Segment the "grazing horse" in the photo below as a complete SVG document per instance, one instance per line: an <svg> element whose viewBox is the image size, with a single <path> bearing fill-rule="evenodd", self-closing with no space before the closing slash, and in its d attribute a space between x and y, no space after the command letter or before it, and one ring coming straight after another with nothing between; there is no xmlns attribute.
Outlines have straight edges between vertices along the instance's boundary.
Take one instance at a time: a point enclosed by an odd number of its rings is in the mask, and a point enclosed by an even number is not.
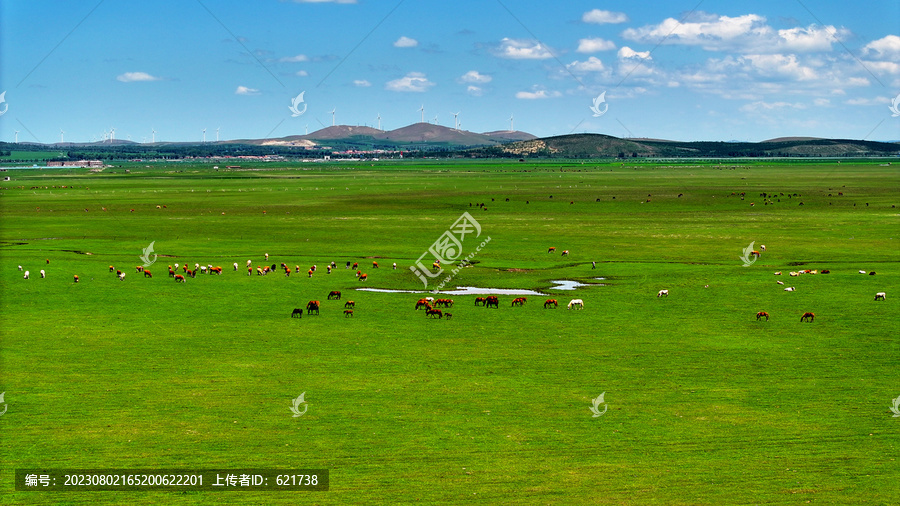
<svg viewBox="0 0 900 506"><path fill-rule="evenodd" d="M783 290L791 292L795 291L795 287L788 287Z"/></svg>
<svg viewBox="0 0 900 506"><path fill-rule="evenodd" d="M512 301L511 307L519 306L523 306L526 302L528 300L524 297L518 297Z"/></svg>
<svg viewBox="0 0 900 506"><path fill-rule="evenodd" d="M441 306L446 307L452 307L453 303L453 300L449 299L436 299L434 302L435 307Z"/></svg>
<svg viewBox="0 0 900 506"><path fill-rule="evenodd" d="M820 272L823 274L829 274L831 270L825 269Z"/></svg>
<svg viewBox="0 0 900 506"><path fill-rule="evenodd" d="M581 299L573 299L568 303L567 308L570 309L583 309L584 305L583 300Z"/></svg>
<svg viewBox="0 0 900 506"><path fill-rule="evenodd" d="M476 297L475 302L475 306L478 306L480 302L483 307L486 303L486 300L488 300L484 297Z"/></svg>
<svg viewBox="0 0 900 506"><path fill-rule="evenodd" d="M766 312L762 312L762 311L757 313L756 318L757 321L764 317L768 322L769 318L769 314Z"/></svg>
<svg viewBox="0 0 900 506"><path fill-rule="evenodd" d="M810 312L805 312L802 317L800 321L802 322L805 320L812 323L815 317L814 313Z"/></svg>
<svg viewBox="0 0 900 506"><path fill-rule="evenodd" d="M419 307L424 307L427 309L426 310L431 308L431 304L425 299L424 298L417 301L415 308L417 310L421 308Z"/></svg>
<svg viewBox="0 0 900 506"><path fill-rule="evenodd" d="M443 314L441 310L437 309L428 309L426 312L426 317L430 317L431 318L435 317L442 318Z"/></svg>
<svg viewBox="0 0 900 506"><path fill-rule="evenodd" d="M875 294L875 296L874 300L886 300L886 292L879 292Z"/></svg>
<svg viewBox="0 0 900 506"><path fill-rule="evenodd" d="M313 313L314 311L317 316L319 313L319 301L309 301L307 305L306 304L307 313L308 315Z"/></svg>
<svg viewBox="0 0 900 506"><path fill-rule="evenodd" d="M549 307L556 308L558 307L558 301L555 299L547 299L544 304L545 309Z"/></svg>
<svg viewBox="0 0 900 506"><path fill-rule="evenodd" d="M344 313L345 317L352 317L353 315L353 310L349 309L345 310L344 309Z"/></svg>
<svg viewBox="0 0 900 506"><path fill-rule="evenodd" d="M548 252L548 253L552 253L556 251L556 247L549 247Z"/></svg>
<svg viewBox="0 0 900 506"><path fill-rule="evenodd" d="M332 291L327 295L327 300L332 300L332 299L336 300L340 300L341 296L341 292L339 291Z"/></svg>
<svg viewBox="0 0 900 506"><path fill-rule="evenodd" d="M499 301L498 297L494 296L488 296L486 299L485 307L490 307L499 308Z"/></svg>
<svg viewBox="0 0 900 506"><path fill-rule="evenodd" d="M451 319L453 315L451 314L453 313L446 313L445 311L444 316L444 318L447 319Z"/></svg>
<svg viewBox="0 0 900 506"><path fill-rule="evenodd" d="M174 278L176 282L180 282L184 283L185 281L185 277L182 275L175 275Z"/></svg>
<svg viewBox="0 0 900 506"><path fill-rule="evenodd" d="M350 300L352 301L347 301L344 306L346 308L354 308L355 306L355 301L354 301Z"/></svg>
<svg viewBox="0 0 900 506"><path fill-rule="evenodd" d="M660 290L657 295L658 298L663 296L668 297L669 293L667 289L663 289L665 290Z"/></svg>
<svg viewBox="0 0 900 506"><path fill-rule="evenodd" d="M292 312L291 314L291 318L302 318L303 310L299 308L295 308Z"/></svg>
<svg viewBox="0 0 900 506"><path fill-rule="evenodd" d="M145 278L152 278L152 272L148 270L144 269L146 270L143 270L143 274Z"/></svg>

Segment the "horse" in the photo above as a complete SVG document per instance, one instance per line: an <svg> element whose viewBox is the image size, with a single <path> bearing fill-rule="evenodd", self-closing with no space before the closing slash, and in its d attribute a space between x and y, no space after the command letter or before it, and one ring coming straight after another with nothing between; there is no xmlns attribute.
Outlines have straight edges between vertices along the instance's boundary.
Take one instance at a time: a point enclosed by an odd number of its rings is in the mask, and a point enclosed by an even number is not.
<svg viewBox="0 0 900 506"><path fill-rule="evenodd" d="M319 313L319 305L320 305L319 301L309 301L307 305L306 306L308 316L309 314L313 314L314 311L317 316Z"/></svg>
<svg viewBox="0 0 900 506"><path fill-rule="evenodd" d="M802 322L805 320L809 322L813 322L815 317L814 313L810 312L805 312L802 317L800 321Z"/></svg>
<svg viewBox="0 0 900 506"><path fill-rule="evenodd" d="M352 317L353 315L353 310L349 309L345 310L344 309L344 313L345 317Z"/></svg>
<svg viewBox="0 0 900 506"><path fill-rule="evenodd" d="M762 311L757 313L756 318L757 321L764 317L768 322L769 318L769 314L766 312L762 312Z"/></svg>
<svg viewBox="0 0 900 506"><path fill-rule="evenodd" d="M144 277L147 278L152 278L152 274L151 271L144 269L143 272Z"/></svg>
<svg viewBox="0 0 900 506"><path fill-rule="evenodd" d="M527 301L526 297L518 297L512 301L511 307L519 306L523 306L526 302Z"/></svg>
<svg viewBox="0 0 900 506"><path fill-rule="evenodd" d="M340 300L341 296L341 292L339 291L332 291L327 295L327 300L333 300L331 299Z"/></svg>
<svg viewBox="0 0 900 506"><path fill-rule="evenodd" d="M291 314L291 318L302 318L303 310L299 308L295 308L292 312Z"/></svg>
<svg viewBox="0 0 900 506"><path fill-rule="evenodd" d="M428 309L426 312L426 317L430 317L432 318L436 316L439 318L443 318L443 314L441 310L437 309Z"/></svg>
<svg viewBox="0 0 900 506"><path fill-rule="evenodd" d="M584 304L582 299L573 299L568 303L567 307L568 309L572 309L576 308L580 310L584 308Z"/></svg>
<svg viewBox="0 0 900 506"><path fill-rule="evenodd" d="M352 301L347 301L344 306L346 308L354 308L355 306L355 301L354 301L350 300Z"/></svg>
<svg viewBox="0 0 900 506"><path fill-rule="evenodd" d="M483 307L486 303L486 298L484 297L476 297L475 302L475 306L478 306L480 302Z"/></svg>
<svg viewBox="0 0 900 506"><path fill-rule="evenodd" d="M558 301L555 299L547 299L544 304L545 309L549 307L556 308L558 307Z"/></svg>
<svg viewBox="0 0 900 506"><path fill-rule="evenodd" d="M185 281L185 279L183 275L175 275L174 278L176 282L180 282L184 283Z"/></svg>
<svg viewBox="0 0 900 506"><path fill-rule="evenodd" d="M444 313L444 318L447 319L451 319L453 315L451 314L453 313Z"/></svg>
<svg viewBox="0 0 900 506"><path fill-rule="evenodd" d="M74 275L73 280L74 283L78 283L79 281L79 277L78 275Z"/></svg>
<svg viewBox="0 0 900 506"><path fill-rule="evenodd" d="M485 307L490 307L499 308L499 301L498 297L494 296L488 296L486 299Z"/></svg>
<svg viewBox="0 0 900 506"><path fill-rule="evenodd" d="M426 309L430 309L431 307L430 303L425 299L420 299L416 304L415 309L417 310L421 308L419 307L425 307Z"/></svg>

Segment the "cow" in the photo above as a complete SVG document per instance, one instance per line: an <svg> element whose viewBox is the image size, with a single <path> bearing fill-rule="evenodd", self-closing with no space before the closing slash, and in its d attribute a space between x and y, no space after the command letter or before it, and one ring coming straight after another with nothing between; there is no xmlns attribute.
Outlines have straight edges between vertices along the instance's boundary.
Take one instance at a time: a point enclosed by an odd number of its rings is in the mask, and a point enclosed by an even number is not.
<svg viewBox="0 0 900 506"><path fill-rule="evenodd" d="M303 310L299 308L295 308L292 312L291 314L291 318L302 318Z"/></svg>
<svg viewBox="0 0 900 506"><path fill-rule="evenodd" d="M569 254L569 250L564 250L561 255L562 256L568 256Z"/></svg>
<svg viewBox="0 0 900 506"><path fill-rule="evenodd" d="M442 318L443 314L441 310L437 309L430 309L426 310L426 317L430 317L431 318L435 317Z"/></svg>
<svg viewBox="0 0 900 506"><path fill-rule="evenodd" d="M79 277L78 275L74 275L73 277L73 281L74 283L78 283L79 281Z"/></svg>
<svg viewBox="0 0 900 506"><path fill-rule="evenodd" d="M27 271L27 269L24 273L23 279L29 279L30 275L30 271Z"/></svg>
<svg viewBox="0 0 900 506"><path fill-rule="evenodd" d="M139 273L143 271L143 266L139 266L141 265L134 267L136 268L136 272Z"/></svg>
<svg viewBox="0 0 900 506"><path fill-rule="evenodd" d="M764 317L768 322L769 318L769 314L766 312L762 312L762 311L757 313L756 318L757 321Z"/></svg>
<svg viewBox="0 0 900 506"><path fill-rule="evenodd" d="M307 305L306 304L307 313L308 315L313 314L314 311L317 316L319 313L319 308L320 302L318 301L309 301Z"/></svg>
<svg viewBox="0 0 900 506"><path fill-rule="evenodd" d="M339 291L332 291L327 295L327 300L340 300L341 298L341 292Z"/></svg>
<svg viewBox="0 0 900 506"><path fill-rule="evenodd" d="M874 300L886 300L886 292L879 292L875 294L875 296Z"/></svg>
<svg viewBox="0 0 900 506"><path fill-rule="evenodd" d="M657 297L668 297L669 293L667 289L663 289L658 292Z"/></svg>
<svg viewBox="0 0 900 506"><path fill-rule="evenodd" d="M484 297L476 297L475 302L475 306L478 306L480 302L483 307L486 303L486 298Z"/></svg>
<svg viewBox="0 0 900 506"><path fill-rule="evenodd" d="M118 272L118 277L120 281L124 281L125 277L125 273L122 272Z"/></svg>
<svg viewBox="0 0 900 506"><path fill-rule="evenodd" d="M488 296L486 299L485 307L490 307L499 308L499 301L498 297L494 296Z"/></svg>
<svg viewBox="0 0 900 506"><path fill-rule="evenodd" d="M176 282L180 282L184 283L185 281L185 277L182 275L175 275L174 278Z"/></svg>
<svg viewBox="0 0 900 506"><path fill-rule="evenodd" d="M353 310L351 309L345 309L344 312L345 317L352 317L353 315Z"/></svg>
<svg viewBox="0 0 900 506"><path fill-rule="evenodd" d="M144 269L143 272L144 277L147 278L152 278L152 272L148 270Z"/></svg>
<svg viewBox="0 0 900 506"><path fill-rule="evenodd" d="M783 290L785 291L792 292L796 290L795 287L788 287Z"/></svg>
<svg viewBox="0 0 900 506"><path fill-rule="evenodd" d="M109 268L109 272L114 272L116 270L114 266L110 265ZM21 266L20 265L19 270L21 270Z"/></svg>
<svg viewBox="0 0 900 506"><path fill-rule="evenodd" d="M556 308L558 307L558 301L555 299L547 299L544 304L545 309L549 307Z"/></svg>
<svg viewBox="0 0 900 506"><path fill-rule="evenodd" d="M39 271L41 278L45 278L45 272L43 269Z"/></svg>
<svg viewBox="0 0 900 506"><path fill-rule="evenodd" d="M805 321L809 322L813 322L815 317L814 313L810 312L805 312L807 313L804 313L800 320L801 322Z"/></svg>
<svg viewBox="0 0 900 506"><path fill-rule="evenodd" d="M373 261L373 268L379 268L377 261Z"/></svg>
<svg viewBox="0 0 900 506"><path fill-rule="evenodd" d="M556 247L549 247L548 252L548 253L552 253L556 251Z"/></svg>
<svg viewBox="0 0 900 506"><path fill-rule="evenodd" d="M359 280L364 282L365 281L367 280L367 274L364 273L359 276Z"/></svg>
<svg viewBox="0 0 900 506"><path fill-rule="evenodd" d="M526 302L528 300L524 297L518 297L512 301L511 307L519 306L523 306Z"/></svg>
<svg viewBox="0 0 900 506"><path fill-rule="evenodd" d="M583 309L584 305L583 300L581 299L573 299L568 303L567 308L570 309L579 309L577 310Z"/></svg>
<svg viewBox="0 0 900 506"><path fill-rule="evenodd" d="M353 300L345 302L344 307L347 308L354 308L355 306L355 301L351 301Z"/></svg>

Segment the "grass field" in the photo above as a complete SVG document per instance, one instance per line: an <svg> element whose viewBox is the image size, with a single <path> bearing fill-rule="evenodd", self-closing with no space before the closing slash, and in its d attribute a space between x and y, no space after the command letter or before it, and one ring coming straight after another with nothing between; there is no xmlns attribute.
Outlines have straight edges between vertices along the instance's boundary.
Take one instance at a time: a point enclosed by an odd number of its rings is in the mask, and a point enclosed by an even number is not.
<svg viewBox="0 0 900 506"><path fill-rule="evenodd" d="M77 171L15 171L0 193L1 386L8 410L0 419L0 492L4 504L402 504L406 503L653 504L900 504L900 420L888 409L900 392L898 323L900 174L895 167L866 162L726 164L409 162L259 165L257 170L213 171L210 164L126 165L90 175ZM328 492L16 492L12 485L15 468L328 468L331 484ZM481 236L462 241L464 255L489 237L470 268L461 269L448 286L531 289L547 294L512 309L512 296L501 296L499 309L474 307L474 296L453 296L452 320L429 319L412 308L423 294L364 292L357 287L422 290L424 284L408 269L466 211L481 225ZM222 276L199 275L181 285L166 276L167 264L222 265ZM246 260L255 265L287 263L302 273L247 276ZM134 271L151 241L158 257L149 280ZM291 319L290 312L314 299L322 301L321 315ZM739 257L751 241L767 250L749 267ZM598 284L573 291L550 290L553 279ZM307 413L292 417L292 400L305 392ZM605 414L592 417L592 399L604 393ZM345 262L358 262L369 280L359 282ZM564 309L572 297L585 300L582 312ZM800 269L831 270L830 274L787 276ZM346 299L357 302L352 319L342 313ZM542 309L544 298L560 299L559 309ZM343 301L325 300L330 290L343 291ZM807 310L817 315L813 324L798 321ZM108 269L111 264L127 274L122 282ZM768 311L771 321L756 321L756 311ZM875 292L887 292L887 301L873 301Z"/></svg>

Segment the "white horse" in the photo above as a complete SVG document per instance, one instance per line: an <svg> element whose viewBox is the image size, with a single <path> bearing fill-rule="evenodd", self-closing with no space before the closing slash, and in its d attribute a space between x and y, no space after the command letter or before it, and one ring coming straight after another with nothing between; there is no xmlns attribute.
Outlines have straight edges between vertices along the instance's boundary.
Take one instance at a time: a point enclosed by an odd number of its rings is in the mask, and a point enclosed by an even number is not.
<svg viewBox="0 0 900 506"><path fill-rule="evenodd" d="M664 297L662 296L668 297L669 293L667 289L665 289L659 291L657 297Z"/></svg>
<svg viewBox="0 0 900 506"><path fill-rule="evenodd" d="M583 309L584 305L583 300L581 299L573 299L568 303L567 308L570 309Z"/></svg>

